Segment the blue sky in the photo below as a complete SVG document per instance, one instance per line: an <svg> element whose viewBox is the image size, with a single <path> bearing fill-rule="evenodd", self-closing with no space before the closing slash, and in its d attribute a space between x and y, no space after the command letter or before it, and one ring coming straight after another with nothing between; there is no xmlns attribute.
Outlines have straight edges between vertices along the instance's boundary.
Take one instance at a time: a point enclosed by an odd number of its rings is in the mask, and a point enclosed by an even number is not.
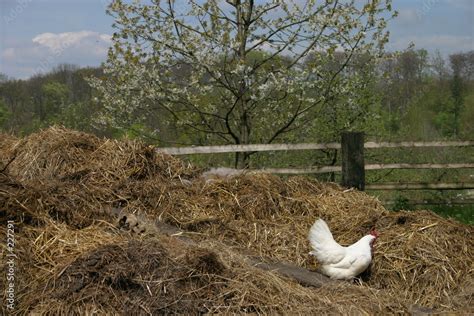
<svg viewBox="0 0 474 316"><path fill-rule="evenodd" d="M111 0L0 0L0 72L16 78L27 78L38 73L46 72L61 63L69 63L81 66L99 66L106 58L107 48L110 44L110 35L114 32L111 26L113 19L105 14L106 5ZM445 56L451 53L474 50L474 0L393 0L393 6L400 13L398 18L388 24L391 35L387 50L403 50L412 42L419 48L425 48L432 52L438 50Z"/></svg>

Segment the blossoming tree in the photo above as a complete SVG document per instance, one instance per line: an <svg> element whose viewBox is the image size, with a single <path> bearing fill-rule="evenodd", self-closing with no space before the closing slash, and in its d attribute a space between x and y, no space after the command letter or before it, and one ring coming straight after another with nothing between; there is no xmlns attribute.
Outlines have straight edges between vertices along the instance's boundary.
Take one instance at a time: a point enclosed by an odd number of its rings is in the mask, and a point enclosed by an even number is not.
<svg viewBox="0 0 474 316"><path fill-rule="evenodd" d="M357 94L361 83L360 77L351 75L349 69L354 56L380 56L388 39L386 28L387 19L392 17L391 0L369 0L365 1L347 0L275 0L271 1L247 0L154 0L146 4L116 0L109 7L108 11L115 19L115 29L105 68L106 77L91 79L91 84L100 91L105 110L100 121L119 127L146 120L150 114L159 110L166 113L184 133L199 133L205 135L215 143L228 144L271 143L289 133L304 130L336 96ZM251 153L236 153L236 167L247 167Z"/></svg>

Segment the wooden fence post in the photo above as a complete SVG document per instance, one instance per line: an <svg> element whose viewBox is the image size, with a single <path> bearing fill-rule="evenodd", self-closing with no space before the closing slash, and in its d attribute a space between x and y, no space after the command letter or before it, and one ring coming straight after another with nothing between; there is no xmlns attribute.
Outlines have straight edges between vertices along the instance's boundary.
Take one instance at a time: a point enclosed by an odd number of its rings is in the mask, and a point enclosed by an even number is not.
<svg viewBox="0 0 474 316"><path fill-rule="evenodd" d="M365 179L364 156L364 132L343 132L341 136L341 146L342 168L342 185L349 188L353 187L363 191L365 188Z"/></svg>

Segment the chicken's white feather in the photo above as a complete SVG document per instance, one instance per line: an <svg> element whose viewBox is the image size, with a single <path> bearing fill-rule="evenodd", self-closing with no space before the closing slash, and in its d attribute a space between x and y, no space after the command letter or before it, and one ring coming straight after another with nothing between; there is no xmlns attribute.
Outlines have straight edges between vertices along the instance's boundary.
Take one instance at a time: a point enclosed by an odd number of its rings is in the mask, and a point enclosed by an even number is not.
<svg viewBox="0 0 474 316"><path fill-rule="evenodd" d="M324 220L318 219L313 225L310 230L308 238L309 238L313 250L311 254L315 255L319 262L323 264L334 264L339 262L343 259L345 255L345 251L344 247L340 246L334 239L330 231L328 226Z"/></svg>
<svg viewBox="0 0 474 316"><path fill-rule="evenodd" d="M310 230L308 237L313 249L310 253L316 257L321 264L320 271L331 278L338 279L350 279L360 274L369 266L372 259L371 250L371 243L376 238L372 235L367 235L363 237L357 242L350 246L346 247L341 246L335 241L331 232L328 226L324 220L318 219L313 225Z"/></svg>

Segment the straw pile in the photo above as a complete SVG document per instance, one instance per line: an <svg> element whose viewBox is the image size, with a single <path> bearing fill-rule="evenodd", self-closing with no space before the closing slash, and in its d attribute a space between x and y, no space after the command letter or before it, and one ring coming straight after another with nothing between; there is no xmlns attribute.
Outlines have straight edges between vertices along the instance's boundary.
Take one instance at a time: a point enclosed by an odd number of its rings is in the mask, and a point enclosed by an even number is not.
<svg viewBox="0 0 474 316"><path fill-rule="evenodd" d="M430 212L387 212L378 200L363 193L298 177L284 181L269 175L242 175L230 178L207 181L200 176L202 171L175 158L157 153L152 148L138 142L108 140L54 126L22 139L6 138L0 142L0 208L3 234L7 217L16 221L17 278L16 314L34 313L41 314L146 314L219 312L224 313L370 313L407 313L414 305L427 307L438 311L474 312L472 305L474 280L472 227L442 218ZM313 269L317 264L308 256L309 246L305 236L317 216L325 219L339 242L346 245L354 242L374 226L382 233L376 245L374 264L364 284L330 283L320 288L307 288L288 278L252 267L246 258L248 253ZM198 248L151 230L139 235L116 229L111 208L119 208L145 218L166 222L189 232L188 236L200 244Z"/></svg>

